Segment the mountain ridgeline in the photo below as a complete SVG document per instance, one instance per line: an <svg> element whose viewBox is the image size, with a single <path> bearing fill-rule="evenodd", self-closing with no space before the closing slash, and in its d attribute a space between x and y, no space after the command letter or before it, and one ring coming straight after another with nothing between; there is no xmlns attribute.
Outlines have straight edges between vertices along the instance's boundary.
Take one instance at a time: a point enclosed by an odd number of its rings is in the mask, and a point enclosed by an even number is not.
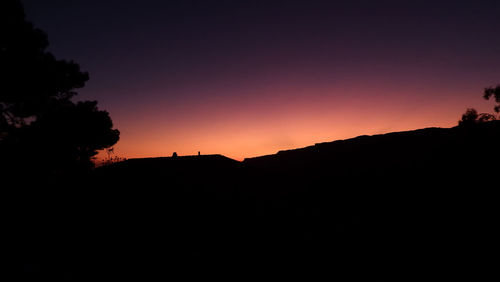
<svg viewBox="0 0 500 282"><path fill-rule="evenodd" d="M145 278L164 274L165 268L184 269L187 276L208 272L217 273L238 269L251 269L255 272L266 267L276 270L281 265L287 265L289 275L301 270L291 265L326 265L334 271L356 268L382 271L387 268L412 271L419 267L443 270L452 265L487 264L482 253L492 241L498 210L497 198L500 152L498 148L500 137L500 120L467 127L433 128L369 136L318 144L306 148L284 151L271 155L246 159L240 162L218 155L185 156L161 158L132 159L99 168L64 204L53 202L67 210L64 214L57 213L39 229L58 230L65 221L65 244L55 240L51 247L51 253L65 252L74 258L72 267L80 274ZM46 241L55 239L46 233ZM91 262L83 267L82 261Z"/></svg>

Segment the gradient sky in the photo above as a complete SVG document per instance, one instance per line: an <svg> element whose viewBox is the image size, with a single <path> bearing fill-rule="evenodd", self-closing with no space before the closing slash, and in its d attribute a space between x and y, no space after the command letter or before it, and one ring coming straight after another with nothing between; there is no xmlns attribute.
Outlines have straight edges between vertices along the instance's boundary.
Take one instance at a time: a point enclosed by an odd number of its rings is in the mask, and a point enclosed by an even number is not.
<svg viewBox="0 0 500 282"><path fill-rule="evenodd" d="M500 84L500 1L422 1L234 1L70 0L24 0L28 20L49 34L50 50L57 58L74 60L90 73L90 81L79 92L78 100L99 100L99 107L109 112L116 126L121 132L121 139L115 147L116 155L127 158L161 156L170 156L175 150L179 155L219 153L240 160L244 158L365 134L374 134L436 126L453 127L467 107L474 107L480 111L492 112L494 102L481 99L483 87Z"/></svg>

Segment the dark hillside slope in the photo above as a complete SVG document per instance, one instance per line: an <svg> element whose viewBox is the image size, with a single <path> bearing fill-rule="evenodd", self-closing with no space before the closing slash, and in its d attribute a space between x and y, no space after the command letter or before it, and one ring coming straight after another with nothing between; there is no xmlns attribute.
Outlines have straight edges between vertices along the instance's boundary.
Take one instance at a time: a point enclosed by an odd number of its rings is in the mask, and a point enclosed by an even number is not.
<svg viewBox="0 0 500 282"><path fill-rule="evenodd" d="M500 142L500 122L496 121L469 127L457 127L449 129L433 128L371 136L362 136L351 139L318 144L305 148L280 152L274 155L246 159L243 163L250 188L256 199L270 199L269 210L278 203L289 209L288 214L300 213L305 215L305 229L317 236L310 243L320 250L325 248L338 234L348 234L342 246L352 250L363 250L364 254L391 255L407 259L418 259L422 254L428 261L444 255L449 259L465 259L468 253L483 243L485 249L493 233L491 223L498 221L498 207L496 194L498 189L500 152L497 147ZM337 219L337 227L330 226ZM293 217L293 224L299 222ZM338 250L338 246L329 246Z"/></svg>
<svg viewBox="0 0 500 282"><path fill-rule="evenodd" d="M233 170L238 168L241 163L221 155L202 155L197 156L162 157L156 158L131 159L97 169L97 175L103 179L107 180L114 178L118 181L125 181L130 184L135 184L139 187L150 188L147 184L162 184L157 188L166 188L162 185L186 185L192 182L207 183L221 179L227 178L226 174L231 174Z"/></svg>
<svg viewBox="0 0 500 282"><path fill-rule="evenodd" d="M186 197L194 197L199 199L216 197L220 199L230 197L228 188L231 180L240 166L239 162L220 155L203 155L201 156L187 156L131 159L100 168L96 172L95 178L104 193L111 193L116 197L129 197L146 201L162 201L169 200L178 201L174 198L181 196ZM161 195L161 198L156 198L155 195Z"/></svg>
<svg viewBox="0 0 500 282"><path fill-rule="evenodd" d="M433 128L371 136L362 136L350 139L318 144L301 149L282 151L274 155L245 159L242 166L254 173L264 173L270 179L282 182L284 186L290 185L295 188L301 181L307 186L323 186L327 183L335 185L337 190L342 187L355 187L366 190L384 190L376 188L393 188L399 190L417 189L423 191L459 190L459 188L486 187L493 182L498 171L496 165L500 159L500 153L497 147L500 140L500 122L490 122L470 128L461 128L457 127L449 129Z"/></svg>
<svg viewBox="0 0 500 282"><path fill-rule="evenodd" d="M322 221L330 219L340 214L357 217L364 223L360 225L366 233L365 242L374 241L365 248L376 248L377 242L386 242L385 251L400 250L408 255L414 252L434 252L437 244L448 252L465 252L464 248L479 234L485 238L491 235L491 222L497 221L498 207L496 193L498 189L500 152L497 147L500 142L500 122L490 122L472 127L447 129L433 128L371 136L362 136L351 139L318 144L305 148L280 152L275 155L247 159L242 163L250 175L258 175L250 185L258 198L272 197L279 200L285 193L289 206L319 213ZM319 223L318 236L331 235L333 230L327 230ZM464 246L459 250L455 248L455 243ZM393 238L389 234L399 234Z"/></svg>
<svg viewBox="0 0 500 282"><path fill-rule="evenodd" d="M324 266L334 272L348 269L390 271L422 271L477 264L489 264L483 258L493 241L493 230L498 219L498 198L500 122L490 122L470 127L433 128L340 140L238 162L218 155L169 158L135 159L101 168L77 191L70 209L66 213L68 220L77 230L70 241L78 244L59 245L61 250L71 247L82 272L91 276L138 278L168 276L165 268L190 275L210 272L225 273L243 268L255 272L267 265L275 269L281 264L287 265L289 275L299 269L290 266L308 264ZM56 240L50 247L52 253L59 248Z"/></svg>

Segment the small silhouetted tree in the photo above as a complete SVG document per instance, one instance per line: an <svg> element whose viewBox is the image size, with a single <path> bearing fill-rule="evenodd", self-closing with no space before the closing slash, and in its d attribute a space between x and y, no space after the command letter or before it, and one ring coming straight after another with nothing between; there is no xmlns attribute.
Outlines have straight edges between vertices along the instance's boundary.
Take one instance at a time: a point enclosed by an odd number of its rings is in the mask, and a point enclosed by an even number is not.
<svg viewBox="0 0 500 282"><path fill-rule="evenodd" d="M468 126L473 125L478 123L482 123L492 121L497 119L494 115L488 113L484 113L478 114L478 113L475 109L471 108L470 108L466 110L466 111L462 116L461 120L459 122L459 126Z"/></svg>
<svg viewBox="0 0 500 282"><path fill-rule="evenodd" d="M95 101L88 101L75 103L71 99L77 94L76 90L84 86L89 77L88 73L80 70L80 66L76 62L56 59L54 55L47 51L48 43L47 35L25 19L24 8L19 0L1 0L0 5L0 152L2 156L0 163L9 166L19 162L25 169L28 163L44 163L43 168L50 170L63 170L78 167L92 167L91 160L98 150L108 148L119 140L119 131L114 128L108 112L99 110Z"/></svg>
<svg viewBox="0 0 500 282"><path fill-rule="evenodd" d="M459 126L470 126L478 123L482 123L492 121L497 119L494 114L484 113L479 114L476 110L472 108L468 108L464 114L459 122ZM500 104L500 85L494 87L485 88L483 96L486 100L491 99L489 98L494 97L496 102ZM500 112L500 105L494 107L495 112Z"/></svg>
<svg viewBox="0 0 500 282"><path fill-rule="evenodd" d="M465 126L472 125L476 123L479 115L478 114L476 110L472 108L470 108L466 110L466 111L462 116L461 120L459 122L459 126Z"/></svg>

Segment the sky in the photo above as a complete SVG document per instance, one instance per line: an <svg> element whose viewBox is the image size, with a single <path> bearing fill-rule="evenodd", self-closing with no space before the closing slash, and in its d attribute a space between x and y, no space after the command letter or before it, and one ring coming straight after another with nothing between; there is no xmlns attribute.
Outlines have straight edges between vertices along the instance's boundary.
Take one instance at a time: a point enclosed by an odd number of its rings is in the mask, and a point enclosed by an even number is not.
<svg viewBox="0 0 500 282"><path fill-rule="evenodd" d="M90 81L79 91L78 100L97 100L100 109L108 111L121 135L120 141L115 145L115 156L129 158L170 156L174 151L179 155L222 154L237 160L339 139L429 127L454 127L467 107L474 107L480 112L492 112L494 102L482 100L483 88L500 84L500 1L438 1L361 1L284 1L138 0L24 0L27 19L49 34L50 50L57 58L76 61L90 76Z"/></svg>

